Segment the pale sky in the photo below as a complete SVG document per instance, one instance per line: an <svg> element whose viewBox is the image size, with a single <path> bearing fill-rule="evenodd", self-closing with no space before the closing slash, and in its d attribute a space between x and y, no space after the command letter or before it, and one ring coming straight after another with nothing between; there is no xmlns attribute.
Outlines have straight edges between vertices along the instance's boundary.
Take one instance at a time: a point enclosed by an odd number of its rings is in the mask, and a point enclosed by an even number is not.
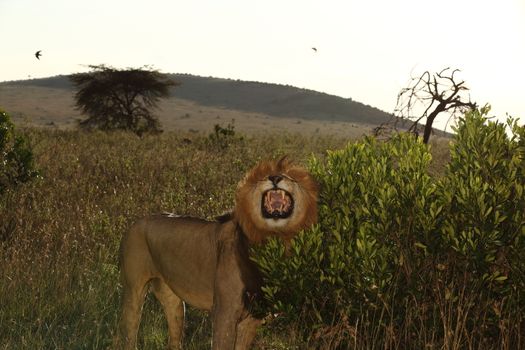
<svg viewBox="0 0 525 350"><path fill-rule="evenodd" d="M261 1L233 0L208 1L198 0L149 0L145 1L127 0L0 0L0 81L36 78L86 71L89 64L105 64L120 68L150 65L164 73L187 73L197 75L286 84L351 98L389 112L393 110L399 90L406 85L411 75L418 75L426 70L436 71L449 66L462 70L460 76L471 90L471 99L481 104L489 103L493 106L492 113L504 120L508 114L525 119L525 0L348 0L344 1L272 0ZM42 57L38 61L33 54L42 49Z"/></svg>

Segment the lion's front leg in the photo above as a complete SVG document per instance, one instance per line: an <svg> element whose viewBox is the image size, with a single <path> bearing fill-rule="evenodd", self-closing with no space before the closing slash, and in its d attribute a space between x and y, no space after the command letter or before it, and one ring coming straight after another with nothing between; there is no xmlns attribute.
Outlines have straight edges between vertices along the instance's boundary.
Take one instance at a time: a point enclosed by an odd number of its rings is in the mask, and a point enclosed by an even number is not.
<svg viewBox="0 0 525 350"><path fill-rule="evenodd" d="M261 322L261 320L248 315L248 316L239 322L239 318L242 312L228 312L228 310L217 310L213 314L213 323L214 321L212 348L215 349L226 349L245 350L249 349L256 335L256 331Z"/></svg>
<svg viewBox="0 0 525 350"><path fill-rule="evenodd" d="M244 350L249 349L256 335L257 327L261 324L262 320L256 318L249 316L241 321L237 326L237 332L235 344L235 350Z"/></svg>
<svg viewBox="0 0 525 350"><path fill-rule="evenodd" d="M244 285L242 281L241 271L239 265L238 253L235 240L229 239L219 243L218 250L218 256L216 273L214 287L214 295L212 315L213 329L212 344L212 348L216 350L234 350L237 333L237 325L240 319L244 309L243 298Z"/></svg>
<svg viewBox="0 0 525 350"><path fill-rule="evenodd" d="M245 304L245 295L252 272L249 267L250 263L247 253L247 247L240 232L228 225L222 230L217 250L217 266L215 276L212 317L213 321L213 349L227 350L240 349L248 349L254 337L258 322L250 316Z"/></svg>
<svg viewBox="0 0 525 350"><path fill-rule="evenodd" d="M233 304L226 303L227 298L218 302L217 307L214 307L212 316L213 326L212 345L212 349L217 350L233 350L235 347L235 343L237 336L237 326L242 310L240 310Z"/></svg>

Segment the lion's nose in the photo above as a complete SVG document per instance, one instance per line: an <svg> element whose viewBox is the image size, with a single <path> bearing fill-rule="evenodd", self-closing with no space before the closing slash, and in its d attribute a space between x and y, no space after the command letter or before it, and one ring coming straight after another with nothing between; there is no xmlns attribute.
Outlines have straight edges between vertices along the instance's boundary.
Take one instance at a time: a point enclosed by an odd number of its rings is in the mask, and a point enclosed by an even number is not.
<svg viewBox="0 0 525 350"><path fill-rule="evenodd" d="M283 178L282 176L278 175L272 175L274 176L269 176L268 179L275 185L277 185Z"/></svg>

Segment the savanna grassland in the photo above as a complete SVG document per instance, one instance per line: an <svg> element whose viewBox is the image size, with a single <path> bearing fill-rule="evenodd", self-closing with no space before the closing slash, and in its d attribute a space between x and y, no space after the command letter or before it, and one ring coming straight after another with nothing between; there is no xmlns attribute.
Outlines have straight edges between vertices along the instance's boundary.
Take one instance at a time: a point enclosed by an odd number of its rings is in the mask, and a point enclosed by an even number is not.
<svg viewBox="0 0 525 350"><path fill-rule="evenodd" d="M312 153L322 157L326 150L341 147L347 140L330 137L311 137L288 134L273 134L244 137L236 136L218 140L209 137L171 133L140 138L130 133L111 133L26 129L22 131L31 141L39 177L5 194L0 203L0 259L1 263L0 276L0 349L110 349L117 326L120 304L120 290L118 266L119 240L134 220L150 213L166 211L208 218L218 215L232 207L234 190L243 173L261 159L287 155L304 164ZM154 298L148 298L143 315L139 345L145 349L162 349L166 343L166 328L161 310ZM185 332L185 348L203 349L209 346L210 325L204 313L190 309ZM258 339L259 348L277 348L274 337L262 334Z"/></svg>
<svg viewBox="0 0 525 350"><path fill-rule="evenodd" d="M312 153L321 158L328 150L342 147L348 140L338 138L284 134L262 134L242 138L238 136L218 140L209 137L171 133L140 138L130 133L111 133L26 129L22 131L31 141L39 177L5 194L0 203L0 257L2 267L0 271L0 349L110 349L117 327L120 304L120 291L118 261L119 243L122 235L134 220L150 213L167 211L179 214L211 218L231 208L236 184L243 174L260 159L288 155L304 165ZM166 326L160 307L154 298L147 297L138 342L143 349L162 349L166 343ZM210 325L205 313L189 308L185 332L185 347L191 349L206 349L209 345ZM288 348L298 341L292 334L272 334L263 330L257 340L258 348ZM437 170L446 159L445 151L434 163Z"/></svg>
<svg viewBox="0 0 525 350"><path fill-rule="evenodd" d="M135 220L150 213L167 212L210 219L232 208L236 184L258 160L286 155L309 168L320 183L319 224L297 236L287 254L275 239L251 252L264 277L265 314L278 315L259 330L255 349L523 349L525 329L524 304L525 191L525 129L511 122L507 126L488 120L485 109L465 114L452 139L432 137L430 149L409 135L396 135L389 140L363 139L371 125L348 119L324 119L316 120L286 114L286 97L279 115L223 106L223 101L194 101L172 96L161 108L160 120L166 127L164 133L140 137L126 132L85 132L76 130L78 120L71 105L71 91L43 86L17 91L19 86L2 86L3 95L19 131L30 142L39 176L4 192L0 181L0 349L112 349L120 313L119 248L121 237ZM166 325L161 308L153 296L147 296L137 343L141 349L164 349L167 342ZM211 324L206 313L187 307L184 349L207 349L210 345ZM9 168L9 155L4 152L0 156L0 170Z"/></svg>
<svg viewBox="0 0 525 350"><path fill-rule="evenodd" d="M166 212L211 218L231 209L236 185L246 171L260 160L288 155L299 163L307 164L313 155L322 161L329 150L342 149L351 140L330 136L283 133L260 133L251 135L185 134L174 132L138 137L134 134L122 132L112 133L26 128L18 130L29 139L33 149L38 177L5 193L0 200L0 349L111 349L116 332L120 310L121 287L119 281L119 243L124 232L138 218L151 213ZM271 325L261 328L254 348L270 349L338 348L315 342L315 336L320 330L311 330L312 338L304 340L305 327L298 324L292 327L276 328ZM166 342L166 325L161 308L153 296L147 296L139 336L139 347L143 349L164 349ZM184 343L186 349L209 349L211 325L206 313L188 307ZM450 159L447 139L432 141L430 173L434 178L441 178ZM520 317L517 324L509 324L509 319L501 318L501 330L512 329L516 337L513 344L521 344ZM442 348L453 349L469 348L468 344L453 341ZM465 339L470 339L464 332L470 327L466 324L454 330ZM440 348L440 339L433 339L431 348ZM421 310L413 308L408 311L424 314L425 305L421 305ZM388 332L388 325L372 329L370 335L383 328ZM488 312L498 305L487 303ZM468 307L464 314L457 314L467 320ZM335 326L330 332L339 332Z"/></svg>

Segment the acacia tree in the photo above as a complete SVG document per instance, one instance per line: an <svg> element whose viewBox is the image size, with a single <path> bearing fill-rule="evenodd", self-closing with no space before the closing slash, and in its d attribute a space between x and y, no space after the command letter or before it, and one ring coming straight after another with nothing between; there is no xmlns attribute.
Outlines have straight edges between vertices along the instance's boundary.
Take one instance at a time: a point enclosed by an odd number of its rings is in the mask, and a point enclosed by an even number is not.
<svg viewBox="0 0 525 350"><path fill-rule="evenodd" d="M146 67L140 68L131 68L120 70L104 65L91 65L92 72L74 74L69 77L77 89L75 96L76 108L88 115L88 118L80 122L81 127L89 129L98 128L104 130L130 130L140 135L145 132L161 132L159 120L151 113L152 109L157 108L159 100L169 96L170 88L179 85L164 74Z"/></svg>
<svg viewBox="0 0 525 350"><path fill-rule="evenodd" d="M394 124L395 129L400 121L404 124L408 121L412 123L407 130L419 136L422 121L424 121L423 142L428 143L432 130L433 124L437 116L443 113L452 118L469 110L478 108L476 103L470 101L470 97L464 94L470 90L465 85L465 81L457 79L456 74L460 71L457 69L446 68L434 74L427 70L419 76L411 79L407 87L401 90L397 97L397 101L393 116L393 120L387 124ZM376 129L376 134L387 128L384 125Z"/></svg>

